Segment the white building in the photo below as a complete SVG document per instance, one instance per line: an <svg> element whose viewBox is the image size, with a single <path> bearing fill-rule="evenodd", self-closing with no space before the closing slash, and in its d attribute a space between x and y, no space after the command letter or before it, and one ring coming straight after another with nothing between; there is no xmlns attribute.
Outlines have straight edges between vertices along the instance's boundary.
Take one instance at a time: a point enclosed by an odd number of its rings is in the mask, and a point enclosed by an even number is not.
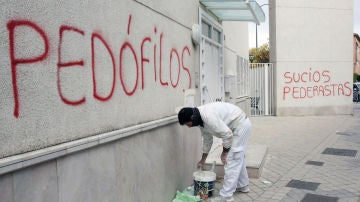
<svg viewBox="0 0 360 202"><path fill-rule="evenodd" d="M277 102L276 106L277 115L315 115L338 114L352 114L352 78L353 73L352 64L353 56L352 52L353 48L352 36L353 22L353 1L349 0L343 1L326 1L318 0L292 1L271 0L270 3L270 59L275 65L276 70Z"/></svg>

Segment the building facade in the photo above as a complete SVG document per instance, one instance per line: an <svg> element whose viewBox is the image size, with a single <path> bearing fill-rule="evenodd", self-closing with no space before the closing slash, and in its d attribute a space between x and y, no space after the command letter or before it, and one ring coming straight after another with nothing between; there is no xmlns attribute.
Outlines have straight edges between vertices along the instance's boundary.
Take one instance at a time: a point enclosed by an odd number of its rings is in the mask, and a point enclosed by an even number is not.
<svg viewBox="0 0 360 202"><path fill-rule="evenodd" d="M321 0L302 1L292 0L287 1L277 0L270 0L270 61L275 64L277 93L276 94L276 115L315 115L338 114L352 114L353 109L352 104L352 78L353 70L352 66L353 60L352 55L353 45L351 36L353 32L353 0L340 1L329 1L325 2Z"/></svg>
<svg viewBox="0 0 360 202"><path fill-rule="evenodd" d="M237 57L247 58L247 23L239 24L242 35L240 40L229 34L230 43L225 42L226 29L230 32L237 27L236 23L225 25L200 5L199 1L186 0L164 1L140 0L108 1L5 1L1 2L0 33L0 90L0 201L171 201L177 191L192 183L192 176L201 153L200 132L181 127L177 122L176 110L185 105L193 105L235 97L234 92L225 88L225 74L236 75ZM201 37L197 45L192 36L193 32ZM246 102L246 97L235 101L240 105ZM194 25L205 26L197 33ZM225 69L224 60L231 68ZM214 85L211 78L215 81L222 85ZM200 67L200 61L207 64Z"/></svg>
<svg viewBox="0 0 360 202"><path fill-rule="evenodd" d="M181 106L196 106L215 101L228 101L240 106L249 114L250 102L247 83L248 33L247 21L254 21L244 14L240 20L236 14L228 16L218 11L227 6L211 5L211 1L174 0L170 2L165 0L81 1L17 1L4 0L0 8L0 91L0 201L18 202L25 201L171 201L177 191L192 183L192 174L201 155L201 139L199 131L178 126L176 112ZM277 115L336 114L346 114L350 113L352 64L351 51L351 37L352 15L352 0L334 1L325 5L318 1L270 1L270 36L271 58L276 67ZM261 15L261 10L255 1L240 1L231 11L238 9ZM255 23L261 22L261 16L255 16Z"/></svg>

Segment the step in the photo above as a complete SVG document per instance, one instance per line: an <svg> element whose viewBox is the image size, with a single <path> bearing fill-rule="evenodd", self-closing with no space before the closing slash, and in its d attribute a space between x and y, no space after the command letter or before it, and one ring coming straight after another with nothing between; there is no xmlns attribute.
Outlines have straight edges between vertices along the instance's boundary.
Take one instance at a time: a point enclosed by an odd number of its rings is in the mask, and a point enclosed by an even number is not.
<svg viewBox="0 0 360 202"><path fill-rule="evenodd" d="M245 154L247 171L248 172L249 178L259 178L261 175L262 171L265 161L268 150L268 148L266 145L250 144L247 149L246 156ZM203 169L208 170L210 170L212 165L214 161L216 162L215 167L215 171L217 175L218 179L224 176L224 168L220 158L220 156L222 152L222 147L221 145L214 148L210 151L206 161L205 168Z"/></svg>

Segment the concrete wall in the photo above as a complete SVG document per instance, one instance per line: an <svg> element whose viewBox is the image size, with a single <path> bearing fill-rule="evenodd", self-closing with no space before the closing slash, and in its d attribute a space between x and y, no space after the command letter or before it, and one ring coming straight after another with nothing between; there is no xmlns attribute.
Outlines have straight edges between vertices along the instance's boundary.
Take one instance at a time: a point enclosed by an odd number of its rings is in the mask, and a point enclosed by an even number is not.
<svg viewBox="0 0 360 202"><path fill-rule="evenodd" d="M325 2L321 0L270 0L270 36L271 62L275 63L277 84L277 115L310 115L333 114L352 114L352 50L353 0L338 1L334 0Z"/></svg>
<svg viewBox="0 0 360 202"><path fill-rule="evenodd" d="M198 12L199 2L190 0L160 1L111 0L101 1L2 1L0 9L0 92L0 201L170 201L177 191L192 183L192 173L200 156L200 137L197 130L191 132L176 123L175 108L184 104L184 89L194 88L194 70L198 65L198 51L191 42L191 26L198 21Z"/></svg>
<svg viewBox="0 0 360 202"><path fill-rule="evenodd" d="M0 175L0 202L35 202L46 201L57 202L84 201L91 202L106 201L110 202L119 201L172 201L177 190L181 190L192 183L192 173L195 169L200 152L198 144L200 136L184 127L179 128L177 124L172 124L167 127L156 129L86 150L7 174Z"/></svg>

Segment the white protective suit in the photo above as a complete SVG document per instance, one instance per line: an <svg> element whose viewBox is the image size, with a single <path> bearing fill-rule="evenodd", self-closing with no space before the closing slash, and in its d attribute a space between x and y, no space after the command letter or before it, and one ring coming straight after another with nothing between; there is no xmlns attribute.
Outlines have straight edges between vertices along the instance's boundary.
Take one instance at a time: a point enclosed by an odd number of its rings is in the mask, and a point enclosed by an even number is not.
<svg viewBox="0 0 360 202"><path fill-rule="evenodd" d="M224 167L225 173L223 187L220 191L220 195L226 197L232 196L236 189L242 187L247 186L249 183L248 175L246 170L245 155L247 144L251 131L251 123L244 112L239 108L233 104L221 102L216 102L203 105L198 107L204 126L200 128L203 138L203 153L209 153L213 140L213 135L222 139L224 148L231 148L227 156L227 162Z"/></svg>

